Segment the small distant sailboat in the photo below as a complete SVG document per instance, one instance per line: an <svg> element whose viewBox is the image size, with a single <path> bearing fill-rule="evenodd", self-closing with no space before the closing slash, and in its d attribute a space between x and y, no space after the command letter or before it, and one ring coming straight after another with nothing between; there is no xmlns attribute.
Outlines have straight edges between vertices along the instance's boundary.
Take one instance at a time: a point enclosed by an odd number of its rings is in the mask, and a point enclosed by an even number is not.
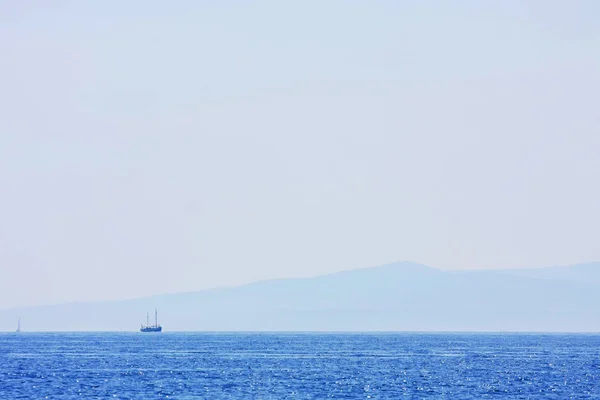
<svg viewBox="0 0 600 400"><path fill-rule="evenodd" d="M147 312L147 319L146 326L142 325L140 329L140 332L146 332L144 333L151 332L161 332L163 327L158 324L157 313L157 309L155 309L155 321L154 325L150 325L149 322L149 315Z"/></svg>
<svg viewBox="0 0 600 400"><path fill-rule="evenodd" d="M21 332L21 328L20 317L18 319L17 330L16 328L16 333L20 333Z"/></svg>

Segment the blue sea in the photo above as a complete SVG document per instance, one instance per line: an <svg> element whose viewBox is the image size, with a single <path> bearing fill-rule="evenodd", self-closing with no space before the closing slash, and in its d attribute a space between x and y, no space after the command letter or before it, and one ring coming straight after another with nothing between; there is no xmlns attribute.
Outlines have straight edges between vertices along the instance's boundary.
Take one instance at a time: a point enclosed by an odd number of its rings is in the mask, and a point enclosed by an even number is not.
<svg viewBox="0 0 600 400"><path fill-rule="evenodd" d="M153 334L131 333L23 333L19 334L0 334L0 399L164 399L401 399L600 399L600 335L524 334L325 334L299 333L171 333Z"/></svg>

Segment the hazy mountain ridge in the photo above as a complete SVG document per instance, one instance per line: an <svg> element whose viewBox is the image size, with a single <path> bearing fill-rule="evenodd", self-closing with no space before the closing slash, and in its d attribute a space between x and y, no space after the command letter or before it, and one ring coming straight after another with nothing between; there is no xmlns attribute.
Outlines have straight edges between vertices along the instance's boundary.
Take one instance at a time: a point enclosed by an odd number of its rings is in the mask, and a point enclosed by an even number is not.
<svg viewBox="0 0 600 400"><path fill-rule="evenodd" d="M566 280L595 284L600 284L600 262L594 262L592 263L579 264L571 266L558 266L543 268L517 269L515 270L502 270L499 272L515 275L543 279Z"/></svg>
<svg viewBox="0 0 600 400"><path fill-rule="evenodd" d="M145 319L145 312L157 307L166 330L403 330L580 331L600 331L600 290L596 272L600 264L596 263L569 267L556 267L540 270L467 271L444 271L414 263L403 262L377 267L340 272L311 278L269 280L236 287L158 296L131 300L90 303L77 303L0 311L0 330L15 330L17 315L22 317L23 330L136 330Z"/></svg>

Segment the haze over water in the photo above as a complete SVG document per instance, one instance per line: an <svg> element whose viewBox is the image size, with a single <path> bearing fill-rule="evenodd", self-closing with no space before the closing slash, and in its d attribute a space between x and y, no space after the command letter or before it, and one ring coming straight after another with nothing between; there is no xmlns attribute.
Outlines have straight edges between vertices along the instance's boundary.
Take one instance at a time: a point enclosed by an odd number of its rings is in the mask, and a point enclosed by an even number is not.
<svg viewBox="0 0 600 400"><path fill-rule="evenodd" d="M0 1L0 184L0 308L79 301L113 300L234 285L272 278L304 277L409 259L445 269L481 269L567 265L600 260L596 229L600 224L600 123L597 110L600 99L600 2L593 0L527 2L515 0L454 2L309 0L293 2L262 0L252 2L176 0L96 1Z"/></svg>
<svg viewBox="0 0 600 400"><path fill-rule="evenodd" d="M20 318L23 334L0 334L0 398L209 398L213 399L350 398L520 398L535 399L600 398L600 340L598 335L346 334L50 334L31 331L137 330L147 311L159 308L165 330L508 331L600 332L600 290L598 230L600 223L600 4L597 0L405 1L302 0L212 1L183 0L7 1L0 4L0 331L14 331ZM407 265L349 271L408 259L441 269ZM531 271L526 268L555 265L572 267Z"/></svg>

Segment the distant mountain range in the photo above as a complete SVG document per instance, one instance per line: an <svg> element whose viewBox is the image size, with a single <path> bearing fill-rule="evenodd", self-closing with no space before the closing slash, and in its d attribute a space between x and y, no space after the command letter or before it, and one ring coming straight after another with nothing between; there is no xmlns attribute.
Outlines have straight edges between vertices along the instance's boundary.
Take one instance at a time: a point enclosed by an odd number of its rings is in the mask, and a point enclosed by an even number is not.
<svg viewBox="0 0 600 400"><path fill-rule="evenodd" d="M160 321L167 332L200 330L217 331L517 331L600 332L600 263L550 268L488 271L445 271L414 263L402 262L383 266L349 271L309 278L264 281L237 287L156 296L131 300L88 303L72 303L50 306L0 310L0 331L13 331L20 315L23 331L135 331L145 319L145 312L158 308Z"/></svg>

